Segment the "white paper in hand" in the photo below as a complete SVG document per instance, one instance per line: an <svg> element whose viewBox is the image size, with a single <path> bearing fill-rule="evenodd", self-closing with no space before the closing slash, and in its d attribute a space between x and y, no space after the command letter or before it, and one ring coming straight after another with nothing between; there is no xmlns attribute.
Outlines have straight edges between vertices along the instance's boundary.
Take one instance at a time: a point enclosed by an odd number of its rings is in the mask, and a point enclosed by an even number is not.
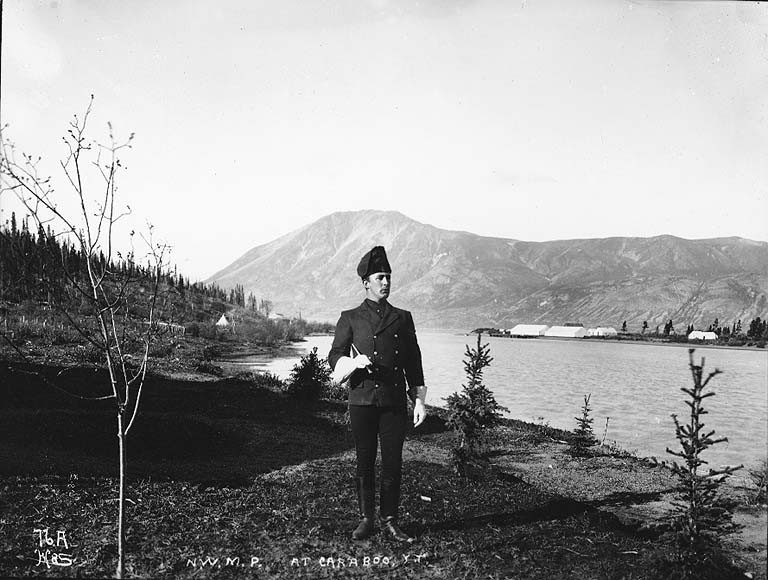
<svg viewBox="0 0 768 580"><path fill-rule="evenodd" d="M340 357L338 360L331 376L332 380L337 383L342 384L348 381L351 375L358 367L356 362L351 357Z"/></svg>

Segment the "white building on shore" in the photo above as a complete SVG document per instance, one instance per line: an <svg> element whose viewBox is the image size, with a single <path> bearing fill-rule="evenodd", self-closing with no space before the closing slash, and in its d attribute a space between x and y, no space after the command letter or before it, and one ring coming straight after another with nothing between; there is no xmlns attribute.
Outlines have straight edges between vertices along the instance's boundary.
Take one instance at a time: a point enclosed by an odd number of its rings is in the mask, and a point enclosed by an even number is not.
<svg viewBox="0 0 768 580"><path fill-rule="evenodd" d="M591 328L587 330L587 336L594 337L598 337L617 336L618 333L616 329L612 327L599 327L595 328Z"/></svg>
<svg viewBox="0 0 768 580"><path fill-rule="evenodd" d="M718 335L714 332L702 331L695 330L688 335L688 340L692 340L713 341L718 339Z"/></svg>
<svg viewBox="0 0 768 580"><path fill-rule="evenodd" d="M545 332L544 336L547 337L572 338L582 338L587 336L587 330L582 326L552 326Z"/></svg>
<svg viewBox="0 0 768 580"><path fill-rule="evenodd" d="M543 336L549 327L550 326L545 325L523 324L519 324L507 331L512 337L532 337Z"/></svg>

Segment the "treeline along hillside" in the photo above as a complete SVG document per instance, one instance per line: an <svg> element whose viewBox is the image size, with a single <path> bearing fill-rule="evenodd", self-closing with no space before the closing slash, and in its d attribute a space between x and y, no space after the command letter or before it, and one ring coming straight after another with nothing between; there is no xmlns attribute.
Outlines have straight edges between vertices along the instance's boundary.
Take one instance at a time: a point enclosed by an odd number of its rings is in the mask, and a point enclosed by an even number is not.
<svg viewBox="0 0 768 580"><path fill-rule="evenodd" d="M35 232L30 228L28 219L18 220L13 213L11 219L0 227L0 322L3 332L16 341L41 339L52 344L74 343L87 341L94 305L86 289L88 277L87 262L81 248L51 230L40 227ZM191 282L173 267L161 273L158 309L158 323L168 327L172 332L221 341L234 340L270 345L302 338L306 333L331 330L328 325L311 323L298 317L275 316L270 300L245 293L242 284L226 290L214 283ZM143 324L149 309L149 302L157 274L132 255L125 256L118 254L118 260L108 261L101 252L95 262L96 275L105 275L105 291L130 293L129 309L125 315L137 325ZM229 325L223 333L216 325L224 314Z"/></svg>

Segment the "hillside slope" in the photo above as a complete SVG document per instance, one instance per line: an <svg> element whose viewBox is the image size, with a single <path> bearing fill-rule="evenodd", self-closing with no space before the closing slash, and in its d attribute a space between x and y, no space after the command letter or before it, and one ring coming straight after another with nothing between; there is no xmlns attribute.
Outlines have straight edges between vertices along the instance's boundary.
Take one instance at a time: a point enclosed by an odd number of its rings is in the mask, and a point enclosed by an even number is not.
<svg viewBox="0 0 768 580"><path fill-rule="evenodd" d="M519 322L561 323L574 320L589 325L619 325L626 319L631 331L647 320L651 328L672 318L677 324L706 326L717 317L722 322L768 316L768 243L735 238L688 240L670 236L525 242L511 239L485 237L466 232L444 230L412 220L396 211L366 211L333 213L269 243L256 247L208 279L225 287L243 284L247 292L272 299L278 312L334 322L340 310L353 306L364 297L355 267L363 253L375 245L385 245L394 271L392 303L414 311L418 325L445 328L488 326L507 327Z"/></svg>

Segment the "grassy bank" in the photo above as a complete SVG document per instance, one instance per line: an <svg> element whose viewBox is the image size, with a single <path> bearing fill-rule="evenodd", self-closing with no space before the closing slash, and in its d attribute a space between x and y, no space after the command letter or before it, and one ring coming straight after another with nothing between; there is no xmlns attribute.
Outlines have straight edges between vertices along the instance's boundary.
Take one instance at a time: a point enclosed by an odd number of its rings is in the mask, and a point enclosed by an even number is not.
<svg viewBox="0 0 768 580"><path fill-rule="evenodd" d="M449 469L450 436L439 410L409 436L404 453L404 475L401 513L404 528L419 537L411 546L398 545L379 534L364 542L351 542L350 533L357 521L352 484L354 457L342 402L322 401L310 406L300 405L257 381L185 373L151 378L144 393L143 408L129 440L128 572L136 577L219 577L223 578L385 576L412 578L664 578L674 571L675 544L663 521L673 483L667 470L621 454L576 458L567 453L569 433L515 421L506 421L493 452L493 468L481 482L457 479ZM110 577L115 563L117 440L109 402L74 399L64 391L84 396L103 393L98 372L84 368L58 376L53 388L39 376L56 377L59 367L0 363L0 519L0 575ZM743 531L723 539L725 553L712 553L711 578L765 578L765 543ZM736 510L748 530L765 529L765 509L759 507ZM33 530L47 528L54 541L58 531L65 532L67 545L41 547ZM45 549L73 557L72 566L49 566L39 561Z"/></svg>

